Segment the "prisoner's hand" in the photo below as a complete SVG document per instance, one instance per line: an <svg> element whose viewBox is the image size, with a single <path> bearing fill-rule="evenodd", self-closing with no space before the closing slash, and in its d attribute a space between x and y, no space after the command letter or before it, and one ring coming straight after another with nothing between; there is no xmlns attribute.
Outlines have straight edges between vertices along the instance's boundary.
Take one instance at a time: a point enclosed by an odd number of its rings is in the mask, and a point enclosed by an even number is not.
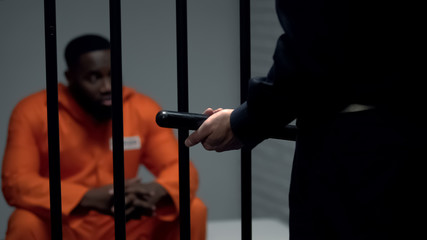
<svg viewBox="0 0 427 240"><path fill-rule="evenodd" d="M138 219L142 216L154 216L156 208L164 203L172 204L172 201L168 193L159 183L155 182L149 183L141 183L133 184L125 188L126 200L126 205L128 206L126 210L126 215L128 220L133 219Z"/></svg>
<svg viewBox="0 0 427 240"><path fill-rule="evenodd" d="M79 214L86 213L90 210L94 210L107 215L112 215L111 208L113 204L113 196L112 192L113 186L111 185L107 185L105 186L91 189L85 194L77 207L73 211L74 213Z"/></svg>
<svg viewBox="0 0 427 240"><path fill-rule="evenodd" d="M214 150L220 152L230 150L238 149L242 147L242 143L235 137L231 129L230 122L230 117L233 109L219 109L215 110L209 109L205 110L204 114L210 116L201 126L186 139L185 143L187 147L193 146L201 142L203 146L206 150Z"/></svg>
<svg viewBox="0 0 427 240"><path fill-rule="evenodd" d="M73 213L78 214L84 214L91 210L94 210L101 213L108 215L113 215L114 193L114 189L112 184L90 189L83 197L79 204L73 211ZM136 178L125 180L125 187L135 184L139 183L141 179Z"/></svg>

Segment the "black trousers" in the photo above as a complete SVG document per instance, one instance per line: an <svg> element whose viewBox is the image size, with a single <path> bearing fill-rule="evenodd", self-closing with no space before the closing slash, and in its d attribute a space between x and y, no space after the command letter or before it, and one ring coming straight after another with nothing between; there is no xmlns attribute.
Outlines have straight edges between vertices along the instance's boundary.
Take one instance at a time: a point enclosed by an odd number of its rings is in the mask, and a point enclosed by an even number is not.
<svg viewBox="0 0 427 240"><path fill-rule="evenodd" d="M382 239L427 239L423 230L426 222L424 194L425 189L424 168L427 157L426 130L420 125L414 125L412 121L381 113L375 109L351 113L341 113L327 121L317 124L299 126L299 132L293 166L290 193L290 240L325 240Z"/></svg>

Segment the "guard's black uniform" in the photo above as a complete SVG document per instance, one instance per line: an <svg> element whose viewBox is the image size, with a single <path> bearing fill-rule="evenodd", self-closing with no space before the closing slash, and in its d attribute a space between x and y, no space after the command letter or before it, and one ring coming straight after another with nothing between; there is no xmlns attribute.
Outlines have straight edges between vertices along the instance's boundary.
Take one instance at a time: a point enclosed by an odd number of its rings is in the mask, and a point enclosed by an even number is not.
<svg viewBox="0 0 427 240"><path fill-rule="evenodd" d="M420 226L425 222L424 199L425 180L421 177L427 157L425 106L427 93L423 83L426 78L423 65L425 56L424 19L420 2L409 1L288 0L276 0L278 17L285 33L278 40L274 57L274 63L267 77L251 79L247 101L232 113L231 123L234 134L246 144L254 146L277 129L296 119L299 130L291 181L290 204L290 240L404 239L423 238ZM344 111L351 104L368 106L368 110L352 112Z"/></svg>

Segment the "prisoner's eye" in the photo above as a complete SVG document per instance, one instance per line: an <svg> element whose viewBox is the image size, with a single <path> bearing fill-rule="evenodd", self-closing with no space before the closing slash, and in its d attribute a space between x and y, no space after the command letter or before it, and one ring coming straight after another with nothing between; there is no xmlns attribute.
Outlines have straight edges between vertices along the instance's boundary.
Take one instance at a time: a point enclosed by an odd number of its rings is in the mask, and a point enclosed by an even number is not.
<svg viewBox="0 0 427 240"><path fill-rule="evenodd" d="M102 75L98 72L91 72L91 74L90 72L86 78L88 81L88 82L92 83L96 83L98 80L102 78Z"/></svg>

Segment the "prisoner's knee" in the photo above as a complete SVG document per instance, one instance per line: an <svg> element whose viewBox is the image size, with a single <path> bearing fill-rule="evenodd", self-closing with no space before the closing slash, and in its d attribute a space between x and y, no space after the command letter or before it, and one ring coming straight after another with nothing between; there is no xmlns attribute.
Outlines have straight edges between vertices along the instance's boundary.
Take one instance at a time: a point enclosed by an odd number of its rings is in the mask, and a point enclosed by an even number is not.
<svg viewBox="0 0 427 240"><path fill-rule="evenodd" d="M195 198L191 203L190 210L191 208L191 214L190 218L191 224L191 239L194 240L202 240L206 239L206 235L207 215L207 208L203 202L198 198Z"/></svg>
<svg viewBox="0 0 427 240"><path fill-rule="evenodd" d="M207 219L207 208L203 202L198 198L195 198L191 203L190 210L191 208L191 217L192 221L194 219L195 222L201 223L205 223Z"/></svg>
<svg viewBox="0 0 427 240"><path fill-rule="evenodd" d="M12 214L9 219L8 226L6 234L6 240L18 240L22 239L31 240L46 240L50 239L49 228L48 222L43 220L33 213L29 211L21 209L16 209Z"/></svg>

